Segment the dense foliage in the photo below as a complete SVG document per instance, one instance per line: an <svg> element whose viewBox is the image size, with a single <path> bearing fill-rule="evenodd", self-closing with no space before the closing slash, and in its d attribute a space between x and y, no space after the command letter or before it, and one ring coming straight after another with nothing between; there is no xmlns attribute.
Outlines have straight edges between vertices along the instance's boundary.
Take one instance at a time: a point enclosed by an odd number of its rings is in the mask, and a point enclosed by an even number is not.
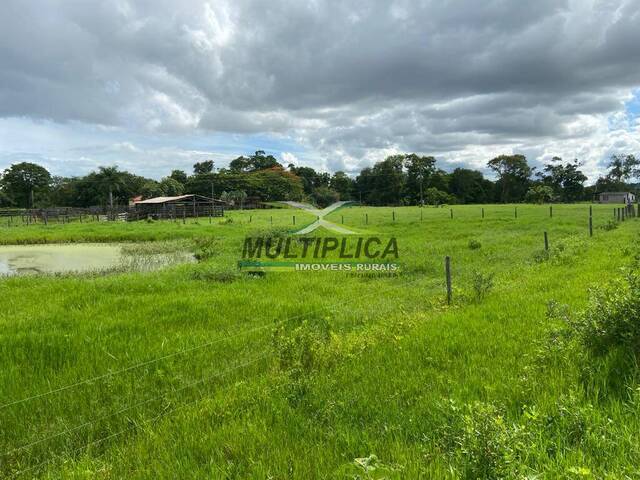
<svg viewBox="0 0 640 480"><path fill-rule="evenodd" d="M392 155L351 177L341 170L334 173L320 172L308 166L283 165L272 155L257 150L253 155L236 157L227 168L216 169L212 160L195 163L192 175L177 169L158 181L120 170L115 166L103 167L82 177L54 177L42 166L25 162L8 167L0 177L0 206L30 207L61 206L75 207L125 205L134 197L172 196L189 193L211 197L232 199L234 203L287 200L305 200L323 206L338 200L354 200L371 205L437 205L457 203L545 203L558 201L569 202L592 200L595 193L605 191L636 191L629 182L640 175L639 161L632 155L613 155L606 175L600 178L594 186L585 187L586 178L578 160L566 162L555 156L537 172L523 155L501 155L487 162L487 169L494 174L495 180L486 179L481 171L461 167L449 172L437 167L435 157L412 154Z"/></svg>

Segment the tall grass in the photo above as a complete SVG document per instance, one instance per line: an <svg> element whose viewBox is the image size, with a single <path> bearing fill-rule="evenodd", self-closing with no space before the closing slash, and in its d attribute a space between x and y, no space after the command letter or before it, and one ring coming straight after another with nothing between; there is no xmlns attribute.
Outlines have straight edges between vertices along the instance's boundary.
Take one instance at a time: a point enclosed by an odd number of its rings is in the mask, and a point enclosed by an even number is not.
<svg viewBox="0 0 640 480"><path fill-rule="evenodd" d="M588 238L588 205L557 205L550 219L546 207L520 206L515 220L512 206L485 206L485 219L477 206L454 206L454 220L447 209L423 209L397 207L395 223L390 208L346 208L330 219L359 231L397 237L404 271L400 277L363 278L342 273L281 273L258 277L241 276L235 269L244 236L271 230L271 211L231 212L232 223L209 225L206 219L184 225L162 222L134 224L33 226L0 230L2 243L53 241L132 241L196 239L202 260L153 272L128 272L102 276L12 278L0 280L0 476L68 478L177 478L530 478L631 477L637 474L639 399L633 384L624 397L585 387L584 369L566 350L558 330L564 320L546 315L551 301L572 313L588 306L588 288L620 278L620 268L633 264L639 221L631 219L612 230L598 229ZM454 305L445 306L443 256L453 257ZM606 224L611 214L608 207L594 206L594 225ZM275 213L273 228L287 229L291 210ZM547 258L539 259L546 230L552 246Z"/></svg>

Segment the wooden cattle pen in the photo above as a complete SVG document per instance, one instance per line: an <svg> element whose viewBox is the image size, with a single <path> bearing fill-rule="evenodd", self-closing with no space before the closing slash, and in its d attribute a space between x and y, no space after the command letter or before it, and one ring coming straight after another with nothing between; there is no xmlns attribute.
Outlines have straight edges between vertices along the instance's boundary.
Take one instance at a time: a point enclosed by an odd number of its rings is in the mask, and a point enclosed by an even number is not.
<svg viewBox="0 0 640 480"><path fill-rule="evenodd" d="M151 219L170 219L174 220L197 217L224 217L225 203L219 200L197 195L183 195L178 197L161 197L137 202L127 206L97 206L85 208L57 207L34 209L0 209L0 226L7 227L22 225L43 224L58 224L109 221L133 221Z"/></svg>
<svg viewBox="0 0 640 480"><path fill-rule="evenodd" d="M193 217L223 217L225 203L220 200L193 194L172 197L158 197L140 201L136 201L133 206L136 218L171 219Z"/></svg>

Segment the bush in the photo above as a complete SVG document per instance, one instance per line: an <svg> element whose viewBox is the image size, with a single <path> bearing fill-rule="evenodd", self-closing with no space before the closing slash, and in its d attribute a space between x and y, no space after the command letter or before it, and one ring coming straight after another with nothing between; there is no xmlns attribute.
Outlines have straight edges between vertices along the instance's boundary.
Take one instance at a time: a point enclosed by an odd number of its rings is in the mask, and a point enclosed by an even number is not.
<svg viewBox="0 0 640 480"><path fill-rule="evenodd" d="M241 273L237 269L227 268L214 268L212 269L196 269L191 272L191 278L195 280L223 283L232 283L241 277Z"/></svg>
<svg viewBox="0 0 640 480"><path fill-rule="evenodd" d="M215 238L211 237L204 237L200 238L194 238L194 257L199 261L203 261L218 255L220 252L220 247L219 243Z"/></svg>
<svg viewBox="0 0 640 480"><path fill-rule="evenodd" d="M471 239L468 244L468 248L472 250L480 249L482 245L481 244L480 242L474 239Z"/></svg>
<svg viewBox="0 0 640 480"><path fill-rule="evenodd" d="M620 392L626 391L627 385L638 381L638 363L640 359L640 274L632 272L625 277L612 282L609 286L591 289L587 307L582 311L574 314L567 308L554 308L550 313L550 318L562 321L563 326L554 333L554 342L560 342L566 358L577 362L585 382L601 392L608 390Z"/></svg>
<svg viewBox="0 0 640 480"><path fill-rule="evenodd" d="M598 227L599 228L603 230L608 231L614 230L618 228L618 222L610 219L604 224Z"/></svg>
<svg viewBox="0 0 640 480"><path fill-rule="evenodd" d="M472 281L475 300L479 302L483 300L493 288L494 284L494 278L495 274L491 273L487 274L482 274L484 273L475 270L472 274Z"/></svg>
<svg viewBox="0 0 640 480"><path fill-rule="evenodd" d="M279 325L273 332L273 346L278 359L278 367L281 372L285 373L288 378L287 389L287 400L294 405L299 405L305 397L309 389L311 373L321 365L331 339L331 326L326 318L298 320Z"/></svg>
<svg viewBox="0 0 640 480"><path fill-rule="evenodd" d="M459 408L454 402L450 402L445 414L448 418L448 425L445 430L440 432L439 441L459 469L457 477L470 479L519 478L521 460L520 456L526 440L526 431L516 424L511 424L506 421L503 409L491 404L476 402Z"/></svg>
<svg viewBox="0 0 640 480"><path fill-rule="evenodd" d="M556 265L567 264L571 262L586 250L586 242L578 237L572 236L566 238L560 239L554 242L552 240L549 250L538 250L533 254L533 258L536 263L541 263L545 261L551 261L551 263Z"/></svg>

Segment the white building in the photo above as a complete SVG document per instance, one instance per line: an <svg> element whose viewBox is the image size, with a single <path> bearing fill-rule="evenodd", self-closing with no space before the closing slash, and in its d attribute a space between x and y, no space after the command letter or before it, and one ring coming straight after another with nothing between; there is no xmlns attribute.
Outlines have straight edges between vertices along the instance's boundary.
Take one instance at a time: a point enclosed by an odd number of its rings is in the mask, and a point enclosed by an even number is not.
<svg viewBox="0 0 640 480"><path fill-rule="evenodd" d="M629 204L634 203L636 199L634 194L629 192L604 192L599 194L599 203L624 204Z"/></svg>

